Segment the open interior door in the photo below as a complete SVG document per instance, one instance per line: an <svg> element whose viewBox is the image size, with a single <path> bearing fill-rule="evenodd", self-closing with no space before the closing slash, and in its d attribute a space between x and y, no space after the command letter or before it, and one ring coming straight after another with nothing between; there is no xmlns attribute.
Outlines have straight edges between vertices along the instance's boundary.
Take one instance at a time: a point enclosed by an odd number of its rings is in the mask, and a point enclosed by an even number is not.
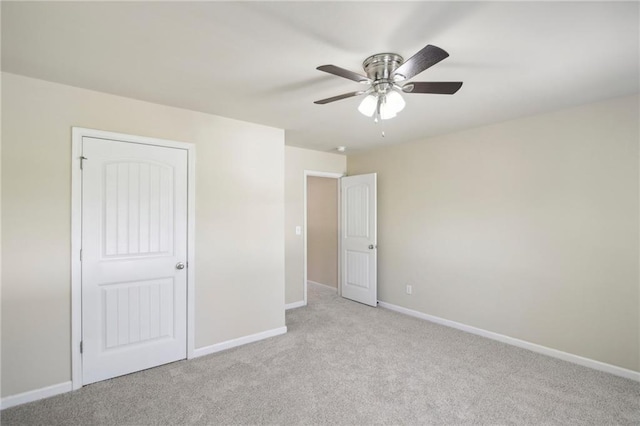
<svg viewBox="0 0 640 426"><path fill-rule="evenodd" d="M374 173L341 178L341 293L343 297L368 305L377 306L377 240L376 181L377 175Z"/></svg>

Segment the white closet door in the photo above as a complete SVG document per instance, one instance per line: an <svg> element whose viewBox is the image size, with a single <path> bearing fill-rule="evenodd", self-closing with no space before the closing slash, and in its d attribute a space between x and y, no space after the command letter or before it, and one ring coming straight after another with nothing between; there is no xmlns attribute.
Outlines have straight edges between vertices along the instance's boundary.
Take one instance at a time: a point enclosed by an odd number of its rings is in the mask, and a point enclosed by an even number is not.
<svg viewBox="0 0 640 426"><path fill-rule="evenodd" d="M83 383L87 384L186 358L187 270L187 150L84 137L82 147L83 158L82 221L82 305Z"/></svg>

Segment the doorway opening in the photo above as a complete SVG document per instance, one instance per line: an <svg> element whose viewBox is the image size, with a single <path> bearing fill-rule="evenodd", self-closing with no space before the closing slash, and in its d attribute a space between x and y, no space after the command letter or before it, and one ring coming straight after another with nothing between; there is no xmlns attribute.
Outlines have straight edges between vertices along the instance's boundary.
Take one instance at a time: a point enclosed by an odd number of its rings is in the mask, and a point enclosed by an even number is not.
<svg viewBox="0 0 640 426"><path fill-rule="evenodd" d="M308 305L309 257L309 228L308 224L309 208L308 182L310 177L330 178L336 182L336 215L337 226L335 232L331 230L325 232L337 235L337 295L371 306L377 307L377 173L371 173L346 177L337 173L304 171L304 277L303 288L304 298L303 305Z"/></svg>
<svg viewBox="0 0 640 426"><path fill-rule="evenodd" d="M304 279L303 285L304 305L308 304L308 283L311 282L333 288L340 295L340 249L339 234L340 222L339 218L340 206L339 185L342 174L325 172L305 171L304 206Z"/></svg>

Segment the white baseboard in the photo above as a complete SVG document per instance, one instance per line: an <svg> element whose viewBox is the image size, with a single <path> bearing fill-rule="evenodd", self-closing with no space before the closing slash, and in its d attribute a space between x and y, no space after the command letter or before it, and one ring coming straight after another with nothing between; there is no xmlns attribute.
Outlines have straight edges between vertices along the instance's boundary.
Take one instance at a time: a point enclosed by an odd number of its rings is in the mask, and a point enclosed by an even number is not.
<svg viewBox="0 0 640 426"><path fill-rule="evenodd" d="M286 333L288 328L286 326L278 328L234 339L208 346L195 349L193 354L193 358L199 357L203 356L251 343Z"/></svg>
<svg viewBox="0 0 640 426"><path fill-rule="evenodd" d="M511 345L580 365L636 381L640 381L640 372L638 372L613 365L565 352L522 340L460 323L406 308L388 303L379 301L378 303L380 307L456 329Z"/></svg>
<svg viewBox="0 0 640 426"><path fill-rule="evenodd" d="M6 397L0 400L0 409L4 409L23 404L54 396L60 394L72 391L72 382L69 381L58 384L45 387Z"/></svg>
<svg viewBox="0 0 640 426"><path fill-rule="evenodd" d="M307 280L307 283L309 283L320 286L325 287L332 290L337 291L337 288L329 285L317 282L311 280Z"/></svg>
<svg viewBox="0 0 640 426"><path fill-rule="evenodd" d="M302 307L306 306L306 303L303 301L300 301L291 303L285 305L285 310L287 310Z"/></svg>

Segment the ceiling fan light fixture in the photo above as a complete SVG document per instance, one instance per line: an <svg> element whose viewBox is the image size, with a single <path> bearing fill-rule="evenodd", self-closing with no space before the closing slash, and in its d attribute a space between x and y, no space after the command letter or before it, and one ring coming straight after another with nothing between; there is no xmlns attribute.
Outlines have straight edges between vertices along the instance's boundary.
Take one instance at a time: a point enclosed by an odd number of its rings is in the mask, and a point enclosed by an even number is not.
<svg viewBox="0 0 640 426"><path fill-rule="evenodd" d="M378 100L376 95L370 94L363 99L358 108L359 112L368 117L372 117L376 110Z"/></svg>
<svg viewBox="0 0 640 426"><path fill-rule="evenodd" d="M379 118L383 120L390 119L396 117L397 113L401 111L405 107L405 102L401 95L397 91L390 90L386 93L380 93L378 96L378 100L379 104L378 109Z"/></svg>

